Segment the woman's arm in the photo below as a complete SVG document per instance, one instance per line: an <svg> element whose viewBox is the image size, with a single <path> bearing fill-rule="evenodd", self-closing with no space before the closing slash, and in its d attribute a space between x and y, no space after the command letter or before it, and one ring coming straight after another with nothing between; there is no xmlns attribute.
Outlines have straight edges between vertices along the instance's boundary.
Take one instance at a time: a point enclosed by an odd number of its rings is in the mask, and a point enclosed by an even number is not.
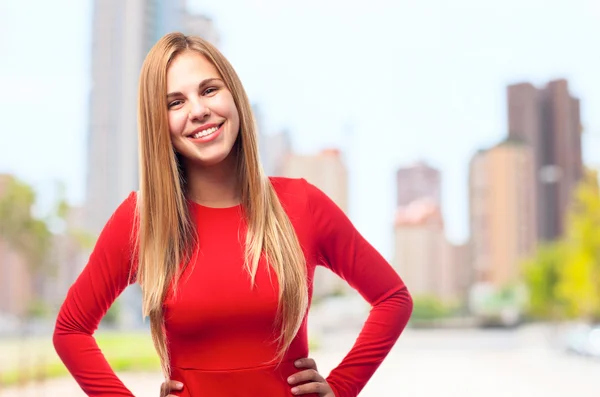
<svg viewBox="0 0 600 397"><path fill-rule="evenodd" d="M98 347L93 335L103 317L114 301L125 288L134 281L132 266L133 249L132 236L136 203L136 193L131 193L129 197L119 206L102 231L86 266L68 292L57 319L53 337L53 342L58 355L85 393L90 396L134 396L116 376Z"/></svg>
<svg viewBox="0 0 600 397"><path fill-rule="evenodd" d="M409 320L413 306L411 297L402 280L391 266L358 232L340 208L320 190L307 182L306 184L310 214L314 222L314 233L321 264L329 268L345 280L354 288L372 305L372 309L353 347L344 359L330 374L326 380L332 388L336 397L355 397L363 388L392 348Z"/></svg>

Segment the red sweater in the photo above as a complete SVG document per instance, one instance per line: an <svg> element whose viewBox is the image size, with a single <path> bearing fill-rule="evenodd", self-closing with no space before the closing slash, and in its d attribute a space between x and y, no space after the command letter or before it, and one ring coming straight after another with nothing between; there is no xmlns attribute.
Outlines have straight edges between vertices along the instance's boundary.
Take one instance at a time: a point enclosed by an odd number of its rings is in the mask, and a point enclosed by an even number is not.
<svg viewBox="0 0 600 397"><path fill-rule="evenodd" d="M292 365L295 359L309 356L306 318L280 366L266 365L275 355L273 324L277 306L277 280L262 259L259 264L255 289L250 288L249 278L244 266L244 234L245 222L240 206L228 208L211 208L190 202L190 210L197 227L199 245L196 249L191 264L180 279L176 296L169 295L165 302L165 320L173 379L184 383L184 390L178 395L219 397L292 396L286 377L299 371ZM387 262L357 231L346 216L324 193L302 179L270 178L279 198L294 227L306 257L310 296L315 265L326 266L355 288L373 307L355 344L345 358L326 378L337 397L356 397L393 346L407 323L412 309L411 298L402 280ZM120 293L132 282L129 278L133 248L131 240L136 196L133 192L119 207L106 225L85 268L69 291L58 316L54 336L54 344L57 352L82 389L90 396L132 396L110 367L96 343L93 334L103 316Z"/></svg>

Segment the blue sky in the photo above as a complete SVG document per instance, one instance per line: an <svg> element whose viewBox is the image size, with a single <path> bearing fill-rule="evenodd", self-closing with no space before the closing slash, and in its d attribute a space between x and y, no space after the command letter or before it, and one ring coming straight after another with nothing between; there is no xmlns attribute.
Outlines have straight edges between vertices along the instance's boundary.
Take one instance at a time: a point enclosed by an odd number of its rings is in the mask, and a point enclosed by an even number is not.
<svg viewBox="0 0 600 397"><path fill-rule="evenodd" d="M477 0L371 1L306 0L302 2L219 0L190 1L191 9L212 15L222 36L222 50L238 71L252 100L262 107L268 134L283 128L290 129L296 150L309 153L331 145L344 149L351 176L351 216L358 228L386 255L390 258L395 194L394 169L422 158L443 171L443 208L450 240L461 243L467 236L467 161L477 149L494 144L506 134L505 85L526 80L539 85L552 78L568 78L573 94L582 99L582 120L585 128L584 155L589 164L600 165L600 54L596 48L600 30L600 3L596 0L507 0L502 2ZM83 201L84 187L90 63L91 0L18 1L0 0L0 168L0 172L12 172L32 183L47 197L53 179L67 182L69 196L75 204Z"/></svg>

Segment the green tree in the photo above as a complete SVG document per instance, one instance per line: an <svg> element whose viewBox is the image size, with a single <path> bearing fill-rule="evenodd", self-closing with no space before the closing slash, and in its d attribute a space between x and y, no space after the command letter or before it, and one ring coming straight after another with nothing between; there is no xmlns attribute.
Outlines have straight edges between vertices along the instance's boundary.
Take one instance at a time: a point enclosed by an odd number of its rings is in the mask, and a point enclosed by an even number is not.
<svg viewBox="0 0 600 397"><path fill-rule="evenodd" d="M561 316L561 303L556 291L560 275L560 269L565 263L564 245L561 241L540 246L533 258L524 263L524 275L529 297L529 314L535 318L556 319Z"/></svg>
<svg viewBox="0 0 600 397"><path fill-rule="evenodd" d="M564 240L565 248L565 264L560 269L556 294L565 304L565 314L569 317L581 318L594 321L600 321L600 192L598 186L598 177L596 172L588 170L575 192L573 205L569 213L567 233Z"/></svg>
<svg viewBox="0 0 600 397"><path fill-rule="evenodd" d="M445 318L452 314L452 309L446 305L438 298L434 296L424 295L419 296L413 296L413 302L414 306L412 316L411 314L411 319L416 321L423 320L433 320Z"/></svg>
<svg viewBox="0 0 600 397"><path fill-rule="evenodd" d="M52 235L45 222L35 217L32 212L36 199L35 193L29 185L9 176L3 176L2 190L0 192L0 238L6 242L9 246L25 258L30 269L35 273L43 268L52 244Z"/></svg>
<svg viewBox="0 0 600 397"><path fill-rule="evenodd" d="M530 314L536 317L550 319L578 318L593 321L600 321L600 193L597 173L587 169L584 176L574 193L573 200L568 216L565 233L562 239L539 247L534 257L525 263L524 272L529 295L529 306Z"/></svg>

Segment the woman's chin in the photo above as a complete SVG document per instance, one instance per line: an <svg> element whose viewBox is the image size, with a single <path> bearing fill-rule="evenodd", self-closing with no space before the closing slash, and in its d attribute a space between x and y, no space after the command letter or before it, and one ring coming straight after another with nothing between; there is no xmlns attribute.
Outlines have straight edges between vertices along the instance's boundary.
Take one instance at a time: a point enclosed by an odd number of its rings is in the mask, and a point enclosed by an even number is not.
<svg viewBox="0 0 600 397"><path fill-rule="evenodd" d="M186 160L187 164L194 167L203 168L210 168L218 166L227 162L229 156L228 153L216 153L211 155L205 154L197 154L194 156L187 157Z"/></svg>

